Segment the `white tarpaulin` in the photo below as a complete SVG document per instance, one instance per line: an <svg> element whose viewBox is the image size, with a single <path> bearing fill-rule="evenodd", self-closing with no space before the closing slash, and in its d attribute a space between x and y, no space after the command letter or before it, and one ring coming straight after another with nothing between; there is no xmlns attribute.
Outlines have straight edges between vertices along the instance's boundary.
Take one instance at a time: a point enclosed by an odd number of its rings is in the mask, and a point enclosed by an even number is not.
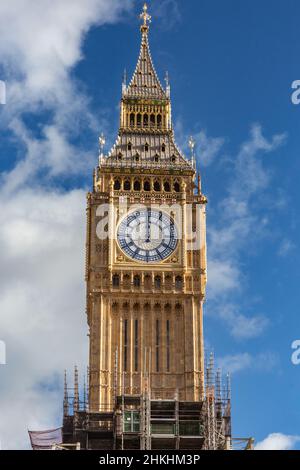
<svg viewBox="0 0 300 470"><path fill-rule="evenodd" d="M62 428L58 428L53 430L41 431L28 431L29 433L31 444L33 450L51 450L52 446L56 444L62 444Z"/></svg>

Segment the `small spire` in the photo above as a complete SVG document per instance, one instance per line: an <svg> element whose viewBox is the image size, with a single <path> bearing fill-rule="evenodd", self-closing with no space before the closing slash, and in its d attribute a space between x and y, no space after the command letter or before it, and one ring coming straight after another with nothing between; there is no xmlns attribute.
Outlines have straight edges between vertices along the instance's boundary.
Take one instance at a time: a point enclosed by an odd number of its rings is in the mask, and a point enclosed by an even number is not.
<svg viewBox="0 0 300 470"><path fill-rule="evenodd" d="M74 412L79 411L79 391L78 374L78 370L77 366L75 366L74 371L74 399L73 408Z"/></svg>
<svg viewBox="0 0 300 470"><path fill-rule="evenodd" d="M151 21L151 17L148 13L148 7L146 2L143 7L143 11L140 15L140 19L143 20L143 24L141 26L141 32L144 33L148 33L149 29L149 27L148 22L150 25Z"/></svg>
<svg viewBox="0 0 300 470"><path fill-rule="evenodd" d="M63 406L64 412L64 416L68 416L69 409L68 402L68 396L67 379L67 372L65 369L64 374L64 402Z"/></svg>
<svg viewBox="0 0 300 470"><path fill-rule="evenodd" d="M194 138L191 136L189 140L189 147L191 151L191 160L193 168L195 168L195 152L194 154L195 144L196 144Z"/></svg>
<svg viewBox="0 0 300 470"><path fill-rule="evenodd" d="M170 86L169 74L167 70L166 72L165 78L166 88L166 93L168 98L170 98L171 91L170 90L171 87Z"/></svg>
<svg viewBox="0 0 300 470"><path fill-rule="evenodd" d="M103 156L104 156L103 154L103 150L106 143L106 141L105 137L103 133L102 132L99 138L100 155L99 156L99 165L101 164Z"/></svg>

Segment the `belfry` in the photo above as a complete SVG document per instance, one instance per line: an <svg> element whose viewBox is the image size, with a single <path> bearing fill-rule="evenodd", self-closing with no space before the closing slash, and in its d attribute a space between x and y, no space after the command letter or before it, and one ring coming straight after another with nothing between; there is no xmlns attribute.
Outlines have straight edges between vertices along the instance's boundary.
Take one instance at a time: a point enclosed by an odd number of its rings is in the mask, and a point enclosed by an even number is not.
<svg viewBox="0 0 300 470"><path fill-rule="evenodd" d="M124 80L122 88L119 131L114 145L108 154L104 153L105 137L101 136L99 162L94 172L93 187L87 198L86 274L87 296L87 319L89 330L89 362L87 382L80 393L77 367L72 393L65 382L63 430L63 445L74 445L83 449L232 449L230 384L228 377L224 383L219 370L215 374L212 354L205 362L203 334L203 309L207 278L206 245L206 198L202 192L201 179L196 170L193 138L189 143L191 154L187 158L176 145L172 120L170 84L167 76L165 88L161 84L152 61L149 44L149 25L151 18L145 3L141 17L141 46L136 68L129 83ZM251 447L253 441L249 440L246 446Z"/></svg>

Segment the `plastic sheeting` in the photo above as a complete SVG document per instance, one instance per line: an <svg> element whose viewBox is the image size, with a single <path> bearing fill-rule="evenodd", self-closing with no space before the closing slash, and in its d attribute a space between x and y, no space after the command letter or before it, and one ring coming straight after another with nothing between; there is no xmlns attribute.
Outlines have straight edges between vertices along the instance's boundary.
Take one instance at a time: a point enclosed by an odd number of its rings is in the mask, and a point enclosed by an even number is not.
<svg viewBox="0 0 300 470"><path fill-rule="evenodd" d="M54 430L40 431L29 431L28 430L32 448L34 450L51 450L53 445L62 443L62 428L52 429Z"/></svg>

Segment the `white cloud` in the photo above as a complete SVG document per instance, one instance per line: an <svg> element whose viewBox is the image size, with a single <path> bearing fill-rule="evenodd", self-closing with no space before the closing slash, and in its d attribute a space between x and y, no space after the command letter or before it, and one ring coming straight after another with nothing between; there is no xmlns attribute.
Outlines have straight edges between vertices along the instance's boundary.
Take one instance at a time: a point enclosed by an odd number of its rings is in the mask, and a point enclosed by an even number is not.
<svg viewBox="0 0 300 470"><path fill-rule="evenodd" d="M198 156L200 166L206 167L212 164L216 157L220 152L225 142L225 139L219 137L215 138L208 137L207 133L203 129L195 136L195 140L199 157Z"/></svg>
<svg viewBox="0 0 300 470"><path fill-rule="evenodd" d="M57 374L61 376L65 367L72 368L75 362L82 366L86 360L87 331L84 302L85 296L83 279L84 271L85 191L74 191L64 194L35 190L21 190L15 197L0 199L0 240L2 248L0 255L1 272L0 283L1 338L7 343L7 365L0 369L1 378L0 387L0 439L4 448L24 447L28 441L26 434L27 427L56 426L61 406L61 393L42 388L37 384L57 379Z"/></svg>
<svg viewBox="0 0 300 470"><path fill-rule="evenodd" d="M272 370L278 363L278 357L274 353L268 352L263 352L256 355L252 355L247 352L233 355L229 355L222 357L217 358L217 366L222 369L225 373L229 372L230 374L234 374L243 371L247 369L253 369L253 370L266 372Z"/></svg>
<svg viewBox="0 0 300 470"><path fill-rule="evenodd" d="M217 366L227 373L233 374L250 367L253 361L252 356L248 353L240 353L242 354L230 355L223 357L217 359Z"/></svg>
<svg viewBox="0 0 300 470"><path fill-rule="evenodd" d="M288 239L284 239L281 243L278 250L278 254L280 257L284 257L291 253L296 247L296 246L292 241Z"/></svg>
<svg viewBox="0 0 300 470"><path fill-rule="evenodd" d="M89 112L89 99L79 89L71 73L75 65L83 59L82 46L86 33L93 26L115 21L122 11L130 8L133 0L87 0L83 2L79 0L42 0L38 2L31 0L11 0L0 2L0 30L1 34L0 51L1 63L4 69L7 86L7 104L1 110L2 123L5 123L15 137L16 141L22 141L27 151L27 159L21 158L19 170L25 170L24 176L31 177L33 171L43 163L51 176L60 175L63 171L71 169L72 173L81 172L80 158L76 156L76 151L70 145L71 137L80 136L81 129L89 129L96 134L100 129L99 119ZM40 119L39 137L35 135L30 135L24 123L24 115L30 113L40 116L46 112L48 119L47 125ZM41 153L41 146L45 151Z"/></svg>
<svg viewBox="0 0 300 470"><path fill-rule="evenodd" d="M18 160L10 172L1 174L0 206L0 240L2 248L0 254L0 337L7 345L7 365L0 367L0 441L4 449L28 448L27 427L41 429L60 425L62 392L57 385L65 367L69 369L76 363L83 369L87 359L87 326L85 312L84 262L85 224L85 190L61 191L54 185L71 174L82 174L91 156L87 150L72 146L73 139L79 136L83 126L99 133L99 123L89 110L89 99L80 91L70 72L82 57L82 46L86 34L92 26L117 21L122 11L129 9L133 2L129 0L39 0L5 0L0 3L0 55L7 85L7 104L1 110L1 125L10 132L19 146ZM28 127L24 118L25 113L31 113L38 125L36 131ZM47 123L41 118L47 114Z"/></svg>
<svg viewBox="0 0 300 470"><path fill-rule="evenodd" d="M236 157L231 159L232 170L226 194L214 211L214 219L208 227L208 273L209 279L208 298L213 301L213 310L226 321L233 336L239 339L253 338L261 334L266 328L268 321L264 314L249 314L241 313L241 307L232 303L232 295L242 293L246 287L245 282L244 267L240 266L241 255L246 247L252 246L264 235L268 220L265 215L260 215L254 203L268 188L270 181L270 174L263 164L261 154L274 152L284 143L286 138L285 134L274 135L269 139L264 138L260 125L254 125L251 129L249 139L242 144Z"/></svg>
<svg viewBox="0 0 300 470"><path fill-rule="evenodd" d="M268 436L262 441L255 445L255 450L292 450L299 441L300 443L300 436L293 436L287 435L280 433L273 433Z"/></svg>

